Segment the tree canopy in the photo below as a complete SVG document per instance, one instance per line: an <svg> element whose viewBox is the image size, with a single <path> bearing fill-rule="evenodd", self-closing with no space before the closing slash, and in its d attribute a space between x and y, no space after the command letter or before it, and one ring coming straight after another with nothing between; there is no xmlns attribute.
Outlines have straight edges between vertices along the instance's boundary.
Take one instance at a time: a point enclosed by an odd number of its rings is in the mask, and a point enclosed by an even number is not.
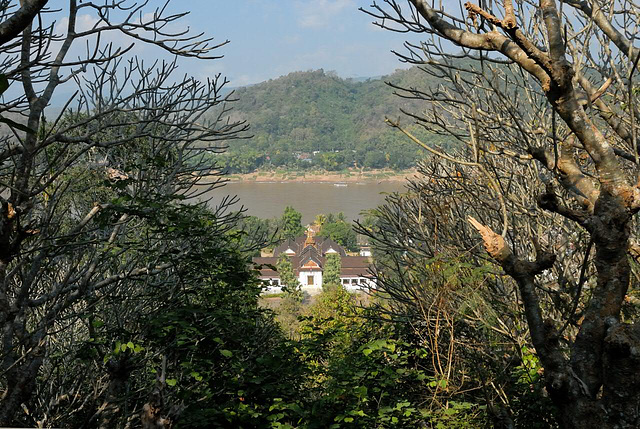
<svg viewBox="0 0 640 429"><path fill-rule="evenodd" d="M301 222L302 218L302 214L290 206L287 206L284 211L279 223L281 229L280 234L283 239L294 239L304 233L305 229Z"/></svg>
<svg viewBox="0 0 640 429"><path fill-rule="evenodd" d="M357 235L351 224L345 218L343 213L339 213L336 215L330 213L326 218L325 222L322 225L318 235L322 237L329 238L344 247L350 251L358 251Z"/></svg>
<svg viewBox="0 0 640 429"><path fill-rule="evenodd" d="M232 119L249 121L254 138L231 146L229 152L218 158L231 173L246 173L259 169L279 167L306 169L313 168L334 171L343 170L347 168L370 169L391 168L400 170L414 167L417 160L424 156L424 152L385 126L383 119L385 115L398 115L400 109L408 110L418 108L419 104L407 98L395 97L388 89L385 82L409 86L431 86L432 79L414 68L409 70L400 70L388 76L363 80L343 79L334 74L322 70L294 72L276 79L236 90L237 102L231 115ZM427 140L438 139L438 135L429 135L416 128L413 130Z"/></svg>
<svg viewBox="0 0 640 429"><path fill-rule="evenodd" d="M423 140L395 118L386 122L437 158L437 162L422 164L420 178L413 181L407 195L391 199L376 235L389 253L388 272L394 272L384 289L405 305L415 308L408 299L416 294L415 278L443 255L482 269L489 259L512 280L498 275L487 275L484 299L497 314L508 315L514 322L479 316L515 345L520 342L516 322L522 314L541 366L544 386L557 411L561 427L635 427L638 423L638 382L622 374L637 373L638 365L632 353L640 342L636 327L635 295L637 283L635 216L640 208L638 183L637 92L634 80L640 55L633 31L638 5L625 2L551 0L466 3L460 11L422 0L399 1L389 0L368 10L382 27L427 35L423 44L407 43L401 60L420 65L426 73L442 81L436 88L394 87L401 96L424 100L423 109L407 113L411 122L461 144L447 148ZM425 308L451 314L440 294L453 292L449 282L439 283ZM498 396L491 408L507 427L519 416ZM466 314L450 317L453 326L469 326ZM513 356L523 359L522 346L510 349ZM451 43L458 52L443 48Z"/></svg>
<svg viewBox="0 0 640 429"><path fill-rule="evenodd" d="M323 268L323 282L322 284L323 290L328 290L334 288L338 288L342 287L340 279L341 267L341 257L337 254L329 254L326 258L324 267Z"/></svg>

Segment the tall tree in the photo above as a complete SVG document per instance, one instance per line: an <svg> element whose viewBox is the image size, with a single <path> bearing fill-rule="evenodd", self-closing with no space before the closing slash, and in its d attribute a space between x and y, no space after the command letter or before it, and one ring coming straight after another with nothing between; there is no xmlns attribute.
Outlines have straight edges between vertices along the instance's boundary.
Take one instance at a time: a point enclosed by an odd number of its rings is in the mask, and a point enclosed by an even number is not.
<svg viewBox="0 0 640 429"><path fill-rule="evenodd" d="M337 288L341 287L341 281L340 277L341 267L341 257L337 254L331 254L327 255L323 269L323 280L322 284L323 290L328 290L332 288Z"/></svg>
<svg viewBox="0 0 640 429"><path fill-rule="evenodd" d="M329 214L318 235L322 237L329 238L351 251L357 251L358 247L357 242L357 235L351 223L347 222L342 211L336 216Z"/></svg>
<svg viewBox="0 0 640 429"><path fill-rule="evenodd" d="M301 294L300 290L301 286L295 273L291 261L285 254L281 254L276 266L283 288L288 294L301 299Z"/></svg>
<svg viewBox="0 0 640 429"><path fill-rule="evenodd" d="M148 64L128 54L135 42L176 57L215 59L213 50L220 45L175 27L186 14L169 14L164 6L148 14L148 2L80 2L69 0L61 10L42 9L48 18L31 21L16 38L0 46L4 74L12 86L21 85L21 91L12 89L12 99L5 93L2 116L14 119L0 136L0 324L3 330L0 351L0 425L33 424L21 405L33 403L39 373L51 363L49 352L53 344L71 346L91 328L82 322L93 308L146 283L169 288L177 285L176 269L198 249L192 243L168 238L190 222L180 217L191 209L182 201L219 184L219 172L206 160L208 151L219 151L220 142L235 138L245 125L239 123L202 120L204 113L228 100L220 93L226 81L218 76L203 83L188 77L175 79L176 61ZM78 89L53 121L46 120L45 109L64 85L75 85ZM236 215L226 215L227 199L214 212L216 234L225 235ZM125 366L112 368L110 388L103 390L105 402L118 395L119 376L130 369ZM49 26L44 23L57 21L65 26ZM15 5L3 1L4 12ZM44 2L24 1L22 7ZM107 33L120 33L120 38L107 37ZM81 23L86 21L95 23L85 28Z"/></svg>
<svg viewBox="0 0 640 429"><path fill-rule="evenodd" d="M287 206L280 220L281 228L281 234L283 238L288 239L293 239L303 234L305 230L301 222L302 218L302 214L295 209L291 206Z"/></svg>
<svg viewBox="0 0 640 429"><path fill-rule="evenodd" d="M555 0L465 3L466 16L423 0L383 1L388 7L375 4L369 11L383 27L424 34L432 37L419 45L407 43L408 52L400 59L423 66L426 72L441 79L443 84L429 88L395 88L402 96L425 100L425 111L409 113L416 123L459 143L456 152L422 142L395 120L386 122L441 159L440 165L425 167L413 200L404 201L405 214L396 206L395 218L414 217L437 237L418 250L430 256L446 248L474 257L478 264L486 255L477 252L478 237L482 238L487 254L514 282L494 286L506 300L517 300L525 317L531 340L544 370L546 390L559 411L559 420L563 427L637 427L640 422L640 379L635 376L640 368L635 353L640 343L633 303L638 280L635 259L639 253L633 221L640 207L640 190L638 186L637 89L634 82L640 51L634 44L638 5L626 2ZM397 222L399 240L410 243L416 232ZM459 52L453 55L442 48L451 43ZM430 209L423 204L430 199L439 202Z"/></svg>

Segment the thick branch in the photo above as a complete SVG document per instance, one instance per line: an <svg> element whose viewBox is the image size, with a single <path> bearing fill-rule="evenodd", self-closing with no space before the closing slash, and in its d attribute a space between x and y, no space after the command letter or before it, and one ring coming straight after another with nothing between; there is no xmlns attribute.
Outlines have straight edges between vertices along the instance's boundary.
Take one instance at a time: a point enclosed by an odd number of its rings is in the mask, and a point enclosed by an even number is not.
<svg viewBox="0 0 640 429"><path fill-rule="evenodd" d="M500 52L521 66L529 73L539 80L543 88L549 87L549 77L545 70L522 49L514 42L505 36L495 31L480 35L463 30L443 20L435 10L431 8L425 0L410 0L420 14L426 19L437 34L453 42L459 46L469 49L495 51Z"/></svg>
<svg viewBox="0 0 640 429"><path fill-rule="evenodd" d="M552 267L555 262L555 255L539 250L534 262L518 260L514 255L502 236L498 235L488 227L483 225L471 216L467 219L481 235L487 252L500 264L507 274L513 278L517 283L521 294L527 320L533 343L543 362L544 366L552 371L551 378L559 375L554 373L562 371L565 361L558 349L553 329L545 324L542 316L542 312L534 281L535 276Z"/></svg>
<svg viewBox="0 0 640 429"><path fill-rule="evenodd" d="M47 4L48 0L24 0L20 9L13 14L10 18L0 24L0 45L3 45L17 36L28 26L30 26L34 18L43 8Z"/></svg>

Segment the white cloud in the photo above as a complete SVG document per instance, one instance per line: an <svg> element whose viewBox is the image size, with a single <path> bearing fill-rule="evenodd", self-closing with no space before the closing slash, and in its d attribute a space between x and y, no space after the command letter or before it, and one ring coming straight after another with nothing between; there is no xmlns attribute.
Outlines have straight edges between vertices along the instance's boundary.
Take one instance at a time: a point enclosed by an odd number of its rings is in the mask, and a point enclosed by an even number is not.
<svg viewBox="0 0 640 429"><path fill-rule="evenodd" d="M321 28L328 27L331 23L333 18L347 8L355 8L355 0L319 0L313 1L308 0L297 2L297 7L300 12L300 17L298 20L298 26L305 28Z"/></svg>

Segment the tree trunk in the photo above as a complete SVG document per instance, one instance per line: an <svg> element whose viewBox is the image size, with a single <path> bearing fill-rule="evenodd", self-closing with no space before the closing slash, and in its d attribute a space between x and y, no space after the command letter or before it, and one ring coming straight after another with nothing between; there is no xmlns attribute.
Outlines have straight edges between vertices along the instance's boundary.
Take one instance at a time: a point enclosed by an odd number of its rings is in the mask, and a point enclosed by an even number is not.
<svg viewBox="0 0 640 429"><path fill-rule="evenodd" d="M33 351L34 356L22 364L11 369L6 375L8 384L0 400L0 427L11 426L15 424L17 415L22 408L22 404L29 401L32 397L36 384L37 375L43 362L44 349Z"/></svg>
<svg viewBox="0 0 640 429"><path fill-rule="evenodd" d="M559 407L563 426L569 428L637 428L640 403L640 331L633 325L619 323L621 308L630 283L630 268L628 250L632 214L620 197L612 196L608 191L603 191L594 208L594 214L587 224L596 248L594 262L597 272L597 284L590 297L579 332L571 349L571 359L565 375L568 381L569 391L555 396L554 400Z"/></svg>

